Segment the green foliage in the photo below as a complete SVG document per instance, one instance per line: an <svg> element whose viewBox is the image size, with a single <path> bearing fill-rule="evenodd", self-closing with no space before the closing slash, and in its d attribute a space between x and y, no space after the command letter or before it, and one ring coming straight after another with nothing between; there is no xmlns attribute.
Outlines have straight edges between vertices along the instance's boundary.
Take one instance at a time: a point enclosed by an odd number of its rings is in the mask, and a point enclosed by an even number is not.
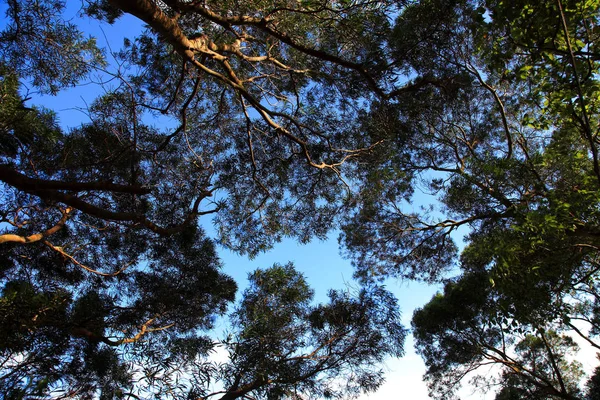
<svg viewBox="0 0 600 400"><path fill-rule="evenodd" d="M17 75L4 65L0 65L0 96L3 100L0 104L0 137L2 138L0 146L0 154L4 157L16 157L20 146L36 147L42 152L49 144L58 139L60 133L56 124L54 114L48 110L31 109L25 106L24 101L19 94L19 80Z"/></svg>
<svg viewBox="0 0 600 400"><path fill-rule="evenodd" d="M426 361L431 392L441 398L452 398L454 386L469 372L489 362L500 366L497 381L481 380L482 385L499 384L498 398L579 398L580 367L568 358L576 349L568 334L579 336L596 346L600 325L600 294L598 290L600 219L600 163L597 126L600 119L598 1L559 0L555 2L481 0L374 1L200 1L87 1L81 15L111 23L127 12L148 26L114 54L113 84L88 107L90 121L63 132L52 112L27 106L19 81L26 80L37 90L50 93L90 80L90 73L106 66L102 49L63 16L65 3L50 1L8 1L7 22L0 36L0 213L1 347L7 378L0 385L5 397L49 396L59 390L77 390L83 397L122 398L128 390L157 397L209 397L209 383L218 378L226 389L221 398L347 397L377 389L383 377L377 366L386 355L401 356L404 336L394 298L374 283L389 276L444 283L444 291L415 313L413 323L417 347ZM232 318L233 336L222 343L231 359L221 365L204 358L214 345L202 335L233 300L237 285L223 273L213 243L198 226L200 215L212 214L220 244L252 257L287 236L306 242L341 226L341 242L365 286L356 294L332 291L328 304L312 305L312 290L290 264L255 272ZM457 233L466 232L464 247L456 244ZM587 329L578 329L573 320L584 320Z"/></svg>
<svg viewBox="0 0 600 400"><path fill-rule="evenodd" d="M1 341L0 352L6 361L3 371L7 371L0 385L0 391L7 396L19 392L22 396L45 395L57 390L76 390L90 395L99 391L102 398L111 398L129 390L144 390L134 383L133 376L138 373L136 364L171 358L180 362L180 367L194 362L197 357L207 355L213 345L200 336L189 338L190 334L211 328L214 316L225 313L227 304L234 299L235 283L220 272L212 242L205 238L200 245L193 240L185 243L195 251L193 267L187 270L176 263L155 265L155 274L142 266L131 266L127 273L109 281L100 281L92 276L74 281L52 281L57 289L43 290L38 288L45 280L29 278L17 268L10 271L11 280L6 278L0 302ZM34 262L28 265L30 272L39 268Z"/></svg>
<svg viewBox="0 0 600 400"><path fill-rule="evenodd" d="M312 306L312 293L302 276L289 265L256 272L233 318L238 343L224 342L231 354L231 362L217 366L206 357L217 344L203 336L234 299L237 284L222 272L214 244L199 226L199 216L213 213L222 244L253 256L287 235L305 241L328 234L350 194L340 179L346 161L355 158L355 139L345 133L356 126L357 110L376 91L387 89L384 77L387 60L383 38L391 26L387 15L399 6L394 2L300 2L293 5L279 2L208 2L196 10L178 2L87 1L77 16L112 23L126 12L148 24L146 31L113 52L114 65L106 65L103 49L66 16L66 2L50 1L9 1L0 41L1 68L0 95L0 235L1 343L0 392L6 398L48 397L75 394L83 398L167 397L184 398L207 395L211 382L220 379L230 390L223 398L238 398L251 391L257 396L280 398L298 392L327 397L347 397L376 389L384 378L377 365L388 355L402 355L404 336L394 298L381 288L370 287L355 295L333 291L328 305ZM53 112L29 107L20 81L39 91L52 94L78 84L96 82L96 75L112 83L98 88L101 93L88 107L89 122L62 131ZM362 143L356 154L366 152L372 143ZM339 376L348 378L339 386Z"/></svg>
<svg viewBox="0 0 600 400"><path fill-rule="evenodd" d="M65 135L59 128L52 113L24 107L16 75L5 68L1 88L4 100L0 107L2 143L2 207L3 237L8 239L1 245L0 350L3 360L0 393L9 398L51 395L65 389L102 398L121 398L126 391L133 389L137 363L189 354L179 359L189 363L210 350L201 335L189 343L205 343L184 351L182 347L190 334L211 328L216 316L224 314L228 304L234 300L236 286L232 279L221 272L221 265L212 242L201 229L193 225L164 237L134 226L105 225L96 217L57 203L53 196L72 191L80 202L91 197L75 187L82 182L119 182L131 166L130 157L122 157L119 141L93 123ZM119 213L131 212L130 200L117 191L114 196L96 197L97 204L108 208L112 201ZM154 345L146 340L149 335L162 344L155 347L151 357L143 352ZM114 105L114 98L109 98L98 110ZM120 153L110 165L97 160L113 158L116 152ZM27 180L26 174L33 170L36 181ZM34 229L41 226L51 229L39 233ZM149 209L141 201L138 207Z"/></svg>
<svg viewBox="0 0 600 400"><path fill-rule="evenodd" d="M262 398L277 399L289 398L296 394L314 398L348 398L376 390L383 381L383 372L378 365L386 356L402 356L404 352L403 345L406 332L400 323L400 316L396 301L392 295L381 287L373 286L365 287L355 294L341 291L330 291L328 304L311 305L312 293L304 278L290 263L284 266L277 265L265 270L258 270L250 275L250 286L244 293L238 309L233 315L233 325L238 329L234 337L226 345L230 353L230 363L225 367L226 375L224 380L229 391L241 395L249 392ZM344 381L339 380L340 375L345 377Z"/></svg>
<svg viewBox="0 0 600 400"><path fill-rule="evenodd" d="M488 280L488 275L463 275L459 281L446 284L443 294L437 294L424 308L416 310L412 321L417 350L425 360L428 371L425 379L429 386L431 395L443 399L453 399L463 377L475 373L479 367L494 363L500 368L498 377L488 371L485 375L470 378L480 387L500 386L496 399L525 399L554 398L575 399L581 396L579 385L584 375L581 364L573 359L579 348L570 336L563 335L538 323L527 323L513 316L512 310L503 309L504 302L498 297L503 293ZM514 297L509 307L515 307ZM546 324L551 325L551 321L543 320Z"/></svg>
<svg viewBox="0 0 600 400"><path fill-rule="evenodd" d="M579 398L582 375L576 364L566 362L566 354L577 351L566 332L596 343L597 278L599 186L596 122L600 113L597 107L598 35L592 32L599 19L597 2L570 1L546 2L446 2L441 0L416 3L405 8L398 16L390 37L396 63L412 73L414 82L428 82L420 91L401 92L387 108L392 124L384 124L376 108L365 115L364 131L390 144L394 158L382 153L383 164L388 174L357 174L362 187L354 220L345 226L342 240L350 255L356 258L357 274L365 280L397 276L445 282L444 292L415 313L413 323L417 347L428 367L426 378L435 397L452 399L454 386L469 372L489 363L499 365L502 372L495 384L488 379L477 381L482 387L500 384L499 398ZM430 193L440 203L418 210L410 203L420 201L419 191ZM453 243L459 230L467 233L460 255ZM444 272L453 268L459 275L448 281ZM588 326L580 330L571 322L578 318ZM372 195L376 187L386 188L381 195Z"/></svg>
<svg viewBox="0 0 600 400"><path fill-rule="evenodd" d="M65 2L59 0L43 1L12 1L8 1L7 22L0 33L0 54L4 63L21 76L30 78L33 84L45 92L56 94L62 88L75 85L95 68L105 65L103 52L97 47L95 38L86 38L75 24L66 21L61 17L65 7Z"/></svg>

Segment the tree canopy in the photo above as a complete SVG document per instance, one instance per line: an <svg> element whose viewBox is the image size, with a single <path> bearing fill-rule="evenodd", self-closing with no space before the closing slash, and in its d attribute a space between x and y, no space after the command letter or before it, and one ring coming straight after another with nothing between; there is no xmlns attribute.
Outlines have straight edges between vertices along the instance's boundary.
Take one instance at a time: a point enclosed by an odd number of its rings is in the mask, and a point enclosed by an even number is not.
<svg viewBox="0 0 600 400"><path fill-rule="evenodd" d="M0 41L1 139L1 290L0 391L5 398L53 397L62 398L250 398L348 397L375 390L384 381L380 364L386 356L401 356L405 334L395 299L382 288L370 284L353 294L332 290L328 304L312 305L312 292L302 276L290 265L257 272L232 317L233 335L219 340L208 334L216 317L223 315L234 299L237 284L224 273L213 242L199 225L201 215L214 215L220 242L243 253L256 254L287 235L303 241L326 234L349 192L340 167L369 148L358 148L344 132L359 103L383 89L358 56L373 63L378 44L374 32L387 27L387 14L394 4L304 4L295 9L275 4L120 2L87 2L77 15L111 23L127 12L148 25L136 38L126 40L119 52L101 48L68 18L62 1L9 1ZM21 82L41 92L53 94L77 84L90 83L92 73L111 80L86 110L90 121L64 130L53 111L30 106ZM212 352L221 346L231 354L227 363L211 361ZM311 110L328 110L319 116Z"/></svg>
<svg viewBox="0 0 600 400"><path fill-rule="evenodd" d="M501 367L499 398L580 398L581 374L566 354L575 350L571 337L577 337L598 350L597 334L598 274L598 115L598 2L468 2L424 1L408 6L398 17L391 34L397 60L417 75L446 84L432 85L365 113L364 130L395 145L380 151L388 162L361 175L364 189L353 221L345 226L343 240L349 252L356 257L357 274L367 280L391 275L433 281L445 281L445 290L414 314L413 326L418 350L429 368L425 378L434 397L451 399L457 382L492 363ZM410 205L417 186L428 192L439 204L416 211ZM456 232L467 232L463 249L457 251ZM493 375L474 383L492 385ZM456 276L447 281L443 271L453 271Z"/></svg>
<svg viewBox="0 0 600 400"><path fill-rule="evenodd" d="M85 0L77 11L79 18L110 24L127 14L146 25L136 36L104 49L67 16L66 4L58 0L7 1L6 21L0 31L0 322L0 389L7 399L34 396L122 398L132 397L255 398L347 397L378 388L383 378L378 366L385 356L401 356L405 334L395 300L377 282L392 276L443 284L445 289L415 313L412 324L417 348L429 368L425 378L434 397L451 399L460 381L485 365L497 364L499 373L474 382L496 388L497 398L583 398L583 374L572 355L577 351L574 336L600 350L598 271L600 178L599 141L599 2L595 0L518 1L474 0L373 1L369 0L223 1ZM332 290L327 304L313 305L309 284L290 264L256 271L231 317L233 335L217 343L229 352L229 362L213 363L208 356L217 344L206 334L235 298L236 283L223 272L214 242L252 257L287 236L303 242L324 237L334 228L342 231L340 242L363 286L353 294ZM79 84L93 84L93 74L102 76L97 98L86 108L89 121L67 128L59 126L54 111L36 107L23 87L51 95ZM210 216L219 237L209 238L198 222ZM596 379L590 378L587 396L592 398Z"/></svg>

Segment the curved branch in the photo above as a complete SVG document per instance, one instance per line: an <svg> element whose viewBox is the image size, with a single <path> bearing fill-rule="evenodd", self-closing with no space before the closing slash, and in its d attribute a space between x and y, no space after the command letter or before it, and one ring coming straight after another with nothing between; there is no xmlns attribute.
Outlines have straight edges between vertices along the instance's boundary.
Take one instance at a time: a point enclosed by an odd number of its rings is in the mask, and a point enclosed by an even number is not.
<svg viewBox="0 0 600 400"><path fill-rule="evenodd" d="M129 212L121 212L109 211L84 201L78 197L60 192L55 192L43 193L40 197L61 202L90 215L106 220L121 221L138 223L158 234L168 236L178 232L183 229L198 216L208 214L217 211L216 209L202 212L198 211L200 202L212 193L208 191L203 191L201 195L196 199L192 208L183 222L175 226L167 228L159 226L147 218L143 215Z"/></svg>
<svg viewBox="0 0 600 400"><path fill-rule="evenodd" d="M68 207L64 210L61 210L62 214L62 218L57 222L57 224L43 232L35 234L28 236L22 236L14 234L6 234L0 235L0 244L9 242L26 244L29 243L33 243L41 240L61 230L70 216L70 212L72 211L72 207Z"/></svg>
<svg viewBox="0 0 600 400"><path fill-rule="evenodd" d="M561 0L557 0L558 9L559 9L561 23L563 30L573 70L577 91L579 103L582 111L583 123L583 129L587 140L588 140L593 159L593 166L595 174L600 183L600 165L598 157L598 150L595 143L595 139L591 129L590 121L587 112L582 88L575 57L571 42L567 24Z"/></svg>
<svg viewBox="0 0 600 400"><path fill-rule="evenodd" d="M102 191L120 193L126 193L142 195L149 194L152 190L140 186L116 184L108 181L94 182L71 182L46 179L31 178L13 169L6 165L0 165L0 181L4 182L9 185L26 192L31 193L42 191L55 191L62 190L74 192L89 191Z"/></svg>
<svg viewBox="0 0 600 400"><path fill-rule="evenodd" d="M130 212L120 212L110 211L89 203L74 195L62 192L56 187L72 187L76 190L90 190L91 186L99 190L120 191L111 189L131 189L131 186L117 185L109 183L70 183L54 181L47 181L29 178L25 177L13 170L14 176L27 178L23 180L16 179L11 181L14 187L22 191L33 195L45 200L59 201L72 208L77 209L85 213L104 220L121 221L138 223L158 234L166 236L176 233L182 230L198 216L216 212L216 209L200 212L198 210L201 201L213 193L208 190L202 190L200 194L195 200L191 210L183 222L172 227L162 227L153 222L143 215ZM148 189L143 189L144 193ZM82 189L83 186L88 189ZM65 184L62 186L57 184Z"/></svg>
<svg viewBox="0 0 600 400"><path fill-rule="evenodd" d="M513 149L513 144L512 137L508 123L506 114L506 110L503 103L498 94L496 90L486 82L478 71L472 66L468 65L466 69L477 78L481 85L493 95L494 99L500 110L502 122L507 142L507 153L506 157L507 160L511 158Z"/></svg>
<svg viewBox="0 0 600 400"><path fill-rule="evenodd" d="M95 333L84 327L75 327L71 329L71 333L75 336L87 338L94 341L100 341L110 346L117 346L125 344L135 343L148 333L169 329L176 324L172 323L158 328L149 328L154 322L157 317L155 316L144 323L137 334L132 337L115 340L111 340L110 338Z"/></svg>
<svg viewBox="0 0 600 400"><path fill-rule="evenodd" d="M581 330L576 327L576 326L569 322L565 324L570 327L572 329L583 339L587 341L590 345L598 350L600 350L600 345L595 342L591 340L589 336L584 334Z"/></svg>
<svg viewBox="0 0 600 400"><path fill-rule="evenodd" d="M87 271L100 276L105 277L113 277L119 275L133 263L129 263L117 271L112 273L103 273L99 271L93 269L83 264L78 261L72 256L64 251L62 247L56 246L49 242L45 240L42 242L48 247L54 251L60 254L64 257L68 259L75 264Z"/></svg>

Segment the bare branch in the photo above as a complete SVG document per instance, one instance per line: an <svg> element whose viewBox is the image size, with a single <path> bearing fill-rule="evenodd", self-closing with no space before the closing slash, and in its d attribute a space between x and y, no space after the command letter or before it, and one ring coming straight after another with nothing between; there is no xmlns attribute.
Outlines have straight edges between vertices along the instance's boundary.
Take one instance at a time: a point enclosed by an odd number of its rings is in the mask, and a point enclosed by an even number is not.
<svg viewBox="0 0 600 400"><path fill-rule="evenodd" d="M11 242L16 243L33 243L41 240L61 230L70 216L72 210L71 206L66 208L67 209L61 210L62 214L62 218L57 222L57 224L43 232L35 234L28 236L22 236L14 234L6 234L0 235L0 244L5 243Z"/></svg>
<svg viewBox="0 0 600 400"><path fill-rule="evenodd" d="M74 192L91 191L100 191L120 193L128 193L142 195L151 193L151 189L138 186L115 184L111 182L70 182L32 178L18 172L6 165L0 165L0 180L20 190L30 193L34 193L44 191L57 191L61 190Z"/></svg>

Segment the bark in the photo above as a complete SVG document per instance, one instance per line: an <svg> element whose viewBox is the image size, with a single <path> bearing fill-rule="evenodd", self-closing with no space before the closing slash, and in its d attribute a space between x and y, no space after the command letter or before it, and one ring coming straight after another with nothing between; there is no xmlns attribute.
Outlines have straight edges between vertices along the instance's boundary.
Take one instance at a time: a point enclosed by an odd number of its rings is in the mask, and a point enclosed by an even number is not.
<svg viewBox="0 0 600 400"><path fill-rule="evenodd" d="M63 227L70 215L71 210L72 209L68 208L63 211L63 215L57 224L43 232L28 236L22 236L14 234L6 234L0 235L0 244L9 242L20 243L24 244L27 243L33 243L41 240L59 231Z"/></svg>
<svg viewBox="0 0 600 400"><path fill-rule="evenodd" d="M141 195L149 194L152 191L148 188L137 186L117 184L110 182L70 182L45 179L31 178L14 170L14 169L6 165L0 165L0 180L11 186L23 191L31 193L43 191L57 191L61 190L74 192L89 191L101 191L136 194Z"/></svg>

